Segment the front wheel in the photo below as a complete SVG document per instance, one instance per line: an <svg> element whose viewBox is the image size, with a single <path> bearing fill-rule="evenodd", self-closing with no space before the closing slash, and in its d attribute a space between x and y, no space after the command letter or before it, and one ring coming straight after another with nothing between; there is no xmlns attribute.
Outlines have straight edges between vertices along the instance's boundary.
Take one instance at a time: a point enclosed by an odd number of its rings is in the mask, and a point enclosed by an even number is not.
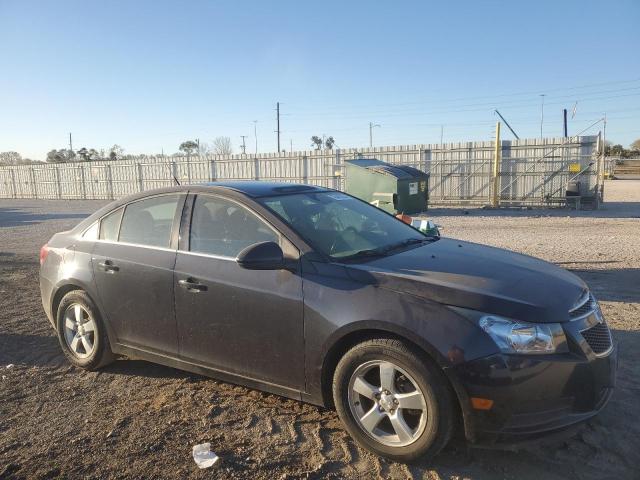
<svg viewBox="0 0 640 480"><path fill-rule="evenodd" d="M404 342L395 339L381 338L366 341L355 346L346 353L338 364L334 375L333 394L337 411L351 436L361 445L377 454L395 461L409 462L425 456L431 457L437 454L447 443L452 433L454 424L452 397L445 378L440 369L422 354Z"/></svg>

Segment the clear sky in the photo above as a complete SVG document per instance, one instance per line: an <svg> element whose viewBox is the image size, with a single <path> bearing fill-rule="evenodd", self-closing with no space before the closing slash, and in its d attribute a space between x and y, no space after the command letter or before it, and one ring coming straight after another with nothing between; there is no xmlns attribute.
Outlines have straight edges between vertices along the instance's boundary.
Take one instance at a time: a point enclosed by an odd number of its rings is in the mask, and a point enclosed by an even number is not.
<svg viewBox="0 0 640 480"><path fill-rule="evenodd" d="M444 141L491 140L496 106L522 138L540 136L540 94L545 94L544 135L561 136L561 108L570 109L569 134L575 134L607 113L607 139L626 145L640 137L640 0L576 1L345 1L65 1L0 0L0 151L16 150L26 157L42 160L50 149L67 147L69 132L73 132L74 148L107 148L117 142L128 153L174 153L181 142L195 137L207 142L219 135L232 137L235 152L246 134L249 153L254 150L254 123L256 119L259 152L276 151L275 103L281 101L282 149L309 149L311 135L334 135L339 148L367 146L369 141L369 121L382 126L374 129L374 144L439 143L442 124ZM578 101L574 120L570 111ZM598 133L599 124L586 133Z"/></svg>

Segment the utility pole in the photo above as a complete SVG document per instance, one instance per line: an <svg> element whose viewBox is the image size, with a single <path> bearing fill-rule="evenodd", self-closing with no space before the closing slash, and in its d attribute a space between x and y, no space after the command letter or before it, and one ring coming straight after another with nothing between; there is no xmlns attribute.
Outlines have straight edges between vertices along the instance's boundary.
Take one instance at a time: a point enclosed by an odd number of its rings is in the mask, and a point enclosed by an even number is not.
<svg viewBox="0 0 640 480"><path fill-rule="evenodd" d="M441 125L441 129L440 142L441 146L443 143L443 125Z"/></svg>
<svg viewBox="0 0 640 480"><path fill-rule="evenodd" d="M492 205L494 208L499 207L500 202L499 181L500 166L501 156L500 122L496 122L496 129L494 147L494 153L492 177L493 182L492 191Z"/></svg>
<svg viewBox="0 0 640 480"><path fill-rule="evenodd" d="M241 135L242 140L242 144L241 149L242 147L242 153L245 154L246 154L246 147L245 138L248 136L244 135Z"/></svg>
<svg viewBox="0 0 640 480"><path fill-rule="evenodd" d="M196 139L197 149L198 157L200 157L200 142L199 138Z"/></svg>
<svg viewBox="0 0 640 480"><path fill-rule="evenodd" d="M541 114L540 133L540 137L542 140L543 136L543 132L544 112L544 97L546 96L545 94L541 94Z"/></svg>
<svg viewBox="0 0 640 480"><path fill-rule="evenodd" d="M255 147L255 153L257 156L258 150L258 144L257 129L257 125L258 121L256 120L253 121L254 125L254 129Z"/></svg>
<svg viewBox="0 0 640 480"><path fill-rule="evenodd" d="M72 140L72 134L70 131L69 136L69 148L71 153L73 153Z"/></svg>
<svg viewBox="0 0 640 480"><path fill-rule="evenodd" d="M280 105L278 101L276 110L277 114L277 131L276 129L277 137L277 151L280 152Z"/></svg>
<svg viewBox="0 0 640 480"><path fill-rule="evenodd" d="M563 109L563 134L564 138L568 137L567 120L567 109Z"/></svg>
<svg viewBox="0 0 640 480"><path fill-rule="evenodd" d="M369 122L369 130L370 148L374 147L373 146L373 141L372 132L374 127L381 127L381 125L377 124L372 123L374 122Z"/></svg>
<svg viewBox="0 0 640 480"><path fill-rule="evenodd" d="M291 140L290 138L290 152L294 151L293 150L292 138Z"/></svg>

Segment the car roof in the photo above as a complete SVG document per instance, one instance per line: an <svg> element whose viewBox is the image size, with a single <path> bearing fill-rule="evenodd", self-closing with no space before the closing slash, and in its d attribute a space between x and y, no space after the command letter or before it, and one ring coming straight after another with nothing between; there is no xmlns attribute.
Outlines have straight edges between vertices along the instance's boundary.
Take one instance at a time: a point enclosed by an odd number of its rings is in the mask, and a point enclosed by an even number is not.
<svg viewBox="0 0 640 480"><path fill-rule="evenodd" d="M233 190L254 198L268 196L282 195L298 193L318 192L327 191L327 188L311 185L281 182L253 181L223 181L221 182L210 182L200 185L192 185L190 190L199 190L203 187L213 187Z"/></svg>
<svg viewBox="0 0 640 480"><path fill-rule="evenodd" d="M199 184L179 185L148 190L122 197L102 207L74 227L74 231L82 230L98 218L128 203L156 195L174 193L185 193L190 192L195 193L228 191L237 193L253 198L281 195L331 191L331 189L310 185L283 182L245 181L233 181L209 182Z"/></svg>

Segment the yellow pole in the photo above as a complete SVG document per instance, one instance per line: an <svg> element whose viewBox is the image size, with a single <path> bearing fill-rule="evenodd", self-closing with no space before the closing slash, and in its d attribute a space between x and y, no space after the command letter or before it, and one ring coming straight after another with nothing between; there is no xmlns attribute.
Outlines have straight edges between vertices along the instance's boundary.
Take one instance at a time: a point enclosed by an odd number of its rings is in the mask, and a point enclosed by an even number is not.
<svg viewBox="0 0 640 480"><path fill-rule="evenodd" d="M495 147L494 151L493 174L493 186L492 207L499 207L500 202L499 181L500 166L501 154L501 150L500 129L501 125L499 121L496 124L496 128Z"/></svg>

